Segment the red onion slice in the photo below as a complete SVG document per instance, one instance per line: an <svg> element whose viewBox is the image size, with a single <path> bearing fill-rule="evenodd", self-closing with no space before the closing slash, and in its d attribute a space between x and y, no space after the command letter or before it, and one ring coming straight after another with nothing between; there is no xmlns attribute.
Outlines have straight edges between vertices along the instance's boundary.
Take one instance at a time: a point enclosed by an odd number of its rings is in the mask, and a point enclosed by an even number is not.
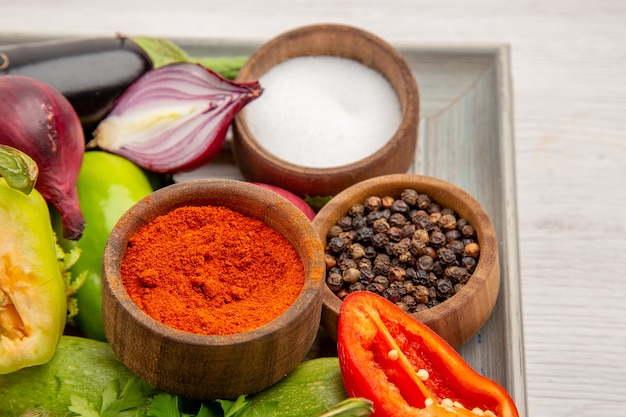
<svg viewBox="0 0 626 417"><path fill-rule="evenodd" d="M195 168L209 161L218 154L222 147L229 127L235 115L249 102L261 95L262 89L258 82L239 83L226 79L214 72L196 64L186 63L176 63L150 70L131 85L118 100L110 113L99 125L94 133L94 139L89 146L97 146L103 150L123 156L147 170L163 173L170 173Z"/></svg>

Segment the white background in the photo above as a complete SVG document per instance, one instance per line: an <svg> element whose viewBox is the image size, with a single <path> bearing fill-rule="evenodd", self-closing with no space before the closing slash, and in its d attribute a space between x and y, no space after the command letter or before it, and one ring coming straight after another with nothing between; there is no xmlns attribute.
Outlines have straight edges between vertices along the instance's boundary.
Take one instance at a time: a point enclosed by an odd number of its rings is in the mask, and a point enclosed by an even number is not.
<svg viewBox="0 0 626 417"><path fill-rule="evenodd" d="M223 1L199 0L153 1L125 0L90 1L70 0L0 0L0 31L4 34L115 34L265 40L293 27L311 23L338 22L359 26L395 43L453 42L461 44L487 42L509 43L512 48L518 205L525 344L529 414L534 417L583 416L626 416L626 185L626 1L553 0L549 1L433 0L255 0Z"/></svg>

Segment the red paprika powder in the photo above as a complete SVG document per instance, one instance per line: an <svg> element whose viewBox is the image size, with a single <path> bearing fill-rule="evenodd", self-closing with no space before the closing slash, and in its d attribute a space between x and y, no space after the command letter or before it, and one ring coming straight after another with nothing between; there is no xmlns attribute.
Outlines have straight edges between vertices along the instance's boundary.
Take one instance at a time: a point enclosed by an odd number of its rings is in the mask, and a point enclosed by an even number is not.
<svg viewBox="0 0 626 417"><path fill-rule="evenodd" d="M254 329L276 318L290 307L297 298L304 284L304 268L296 250L284 236L263 222L224 207L214 206L184 206L158 217L140 229L131 237L121 264L121 275L126 291L137 306L157 321L182 331L208 335L234 334Z"/></svg>

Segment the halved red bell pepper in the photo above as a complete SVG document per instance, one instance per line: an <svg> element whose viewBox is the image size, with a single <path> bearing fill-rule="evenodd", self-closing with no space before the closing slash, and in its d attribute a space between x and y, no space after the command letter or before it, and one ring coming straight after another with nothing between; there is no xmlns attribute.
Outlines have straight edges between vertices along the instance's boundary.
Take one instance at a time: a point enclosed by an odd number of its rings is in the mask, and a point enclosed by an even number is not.
<svg viewBox="0 0 626 417"><path fill-rule="evenodd" d="M502 386L474 371L452 347L428 327L382 297L370 292L353 292L343 300L339 317L337 346L341 372L347 392L352 397L364 397L374 402L374 417L479 416L518 417L518 412L512 399Z"/></svg>

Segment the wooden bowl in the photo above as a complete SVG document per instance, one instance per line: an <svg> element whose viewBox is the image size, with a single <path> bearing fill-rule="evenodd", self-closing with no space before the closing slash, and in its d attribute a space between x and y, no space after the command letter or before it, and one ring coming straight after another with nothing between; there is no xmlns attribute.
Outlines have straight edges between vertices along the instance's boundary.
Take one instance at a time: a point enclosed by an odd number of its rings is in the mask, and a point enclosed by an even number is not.
<svg viewBox="0 0 626 417"><path fill-rule="evenodd" d="M247 122L245 108L236 116L233 125L234 160L247 180L267 183L281 187L300 195L319 196L334 195L348 186L365 179L380 175L406 172L413 162L416 148L419 113L419 98L418 87L409 64L396 49L375 35L354 27L335 24L319 24L291 30L267 42L255 51L241 69L237 81L256 81L265 73L278 64L292 58L304 56L336 56L355 60L377 71L387 79L395 90L400 102L402 114L401 122L395 133L377 152L361 160L341 166L326 168L309 167L295 164L275 156L260 144L252 133ZM261 105L262 98L254 105Z"/></svg>
<svg viewBox="0 0 626 417"><path fill-rule="evenodd" d="M105 249L103 265L103 317L106 336L115 353L128 368L144 380L162 390L185 397L207 399L227 399L260 391L284 377L306 356L316 337L320 321L322 287L324 282L323 246L310 221L293 205L273 192L248 183L232 180L212 180L208 179L178 183L156 191L129 209L121 218L112 231ZM297 300L278 318L254 330L230 335L202 335L184 332L167 326L153 319L134 304L125 289L120 276L120 265L131 236L153 219L178 207L202 205L223 206L250 217L259 219L282 234L294 246L304 266L305 276L304 286Z"/></svg>
<svg viewBox="0 0 626 417"><path fill-rule="evenodd" d="M408 174L396 174L373 178L351 186L334 197L322 208L315 218L313 223L326 247L327 235L329 230L341 217L345 216L352 205L363 202L368 196L391 196L398 199L403 190L410 188L428 195L442 206L453 209L459 216L464 218L474 227L480 247L480 255L472 276L460 291L438 305L412 314L417 319L428 325L454 347L459 347L475 334L487 320L493 309L499 292L500 276L497 239L491 220L479 202L466 192L453 184L433 177ZM323 290L322 325L331 338L337 339L337 320L341 305L341 299L326 285Z"/></svg>

